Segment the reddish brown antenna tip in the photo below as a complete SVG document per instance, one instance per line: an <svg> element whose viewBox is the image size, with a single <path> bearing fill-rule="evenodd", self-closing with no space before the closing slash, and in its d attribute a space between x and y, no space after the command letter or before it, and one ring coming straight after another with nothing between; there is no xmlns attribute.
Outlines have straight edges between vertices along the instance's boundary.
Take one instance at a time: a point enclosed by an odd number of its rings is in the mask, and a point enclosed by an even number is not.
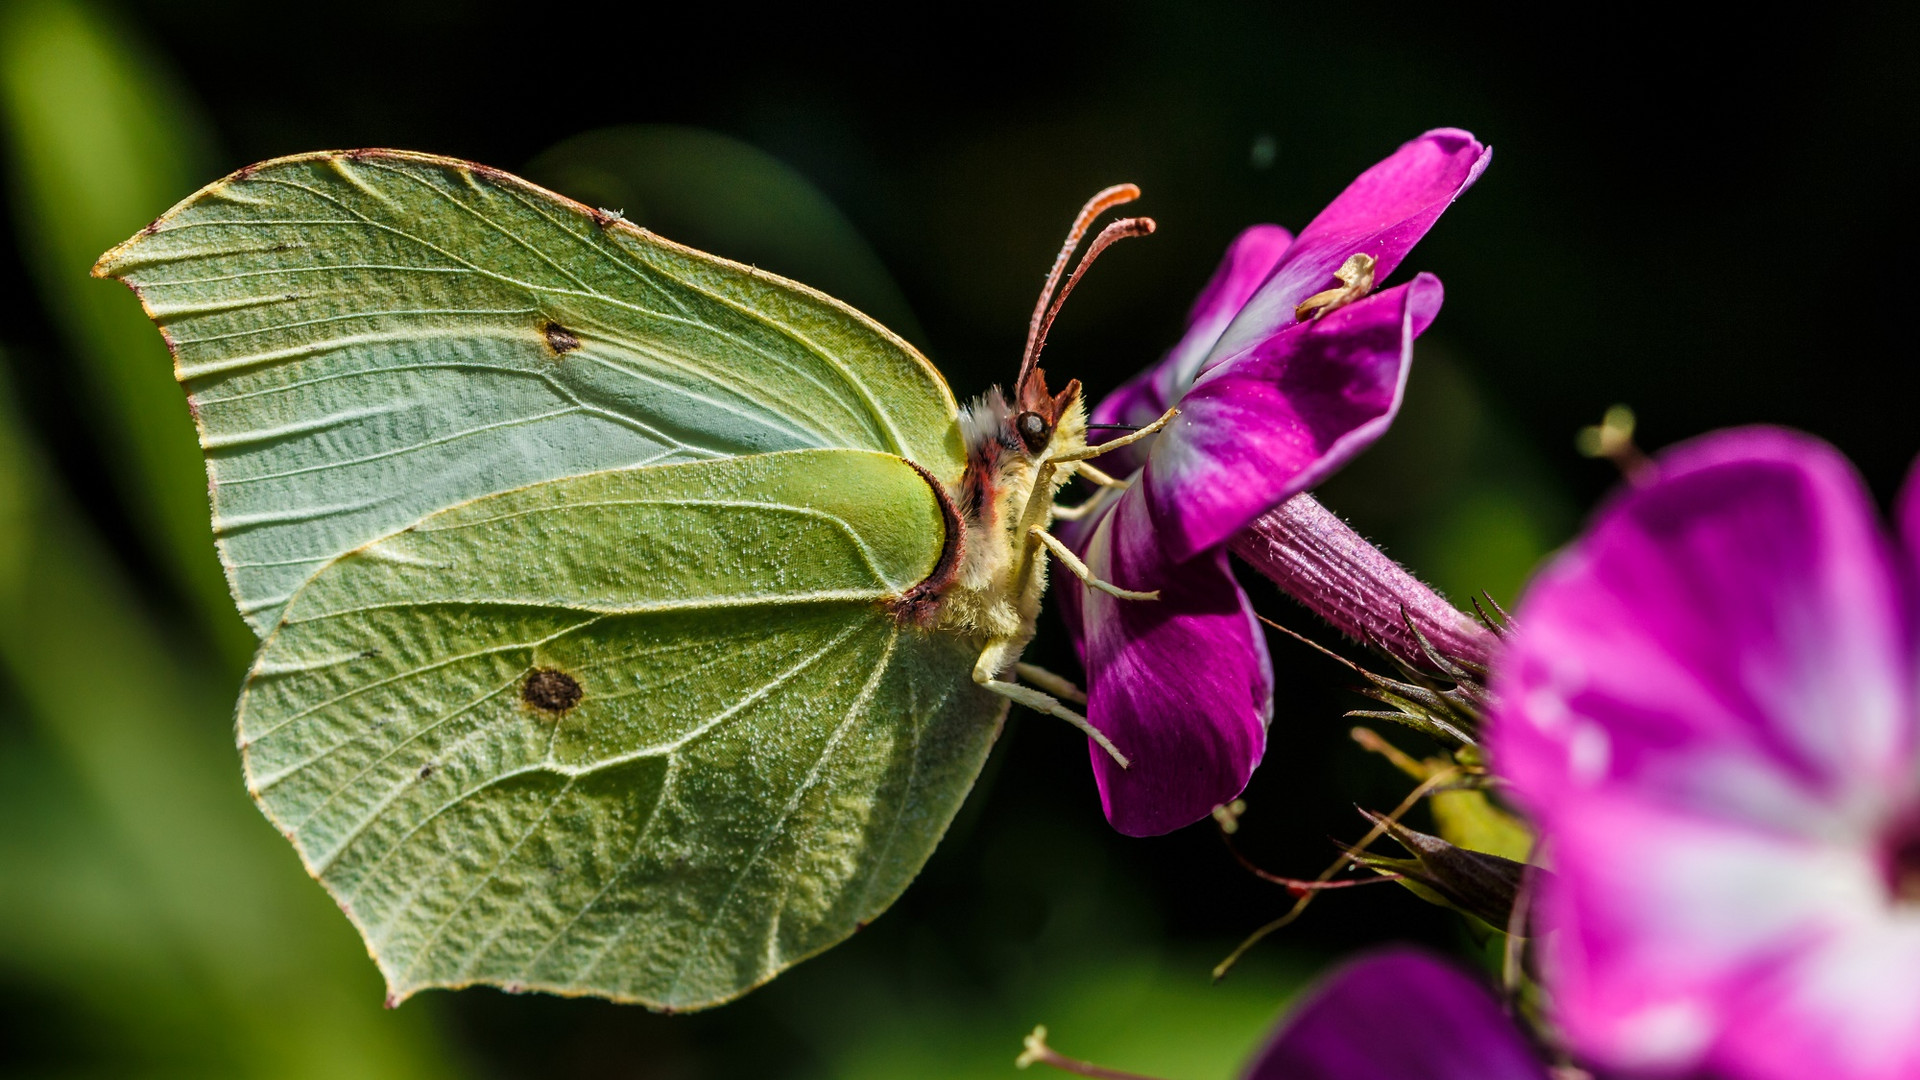
<svg viewBox="0 0 1920 1080"><path fill-rule="evenodd" d="M1044 342L1045 332L1060 307L1054 296L1067 264L1093 221L1108 209L1137 200L1141 194L1139 187L1131 183L1122 183L1103 189L1090 198L1075 217L1064 242L1049 271L1030 320L1028 336L1015 386L1023 385L1035 365ZM1058 299L1064 301L1066 294L1101 250L1123 236L1143 235L1152 232L1155 226L1150 218L1136 218L1114 223L1105 228L1076 268ZM1132 231L1115 229L1123 224L1128 225Z"/></svg>

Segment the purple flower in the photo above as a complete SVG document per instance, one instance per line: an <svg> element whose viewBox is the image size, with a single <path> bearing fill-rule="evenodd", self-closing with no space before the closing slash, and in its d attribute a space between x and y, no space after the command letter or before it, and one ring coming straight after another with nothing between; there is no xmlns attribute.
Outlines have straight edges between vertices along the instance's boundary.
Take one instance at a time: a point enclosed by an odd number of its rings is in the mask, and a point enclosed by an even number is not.
<svg viewBox="0 0 1920 1080"><path fill-rule="evenodd" d="M1485 986L1461 971L1414 949L1396 948L1353 961L1325 980L1292 1015L1247 1071L1246 1080L1547 1080L1549 1072Z"/></svg>
<svg viewBox="0 0 1920 1080"><path fill-rule="evenodd" d="M1885 1080L1920 1076L1920 603L1920 471L1909 482L1900 507L1901 543L1890 542L1851 466L1826 443L1781 429L1753 428L1711 434L1661 455L1649 476L1603 509L1589 530L1539 576L1515 614L1516 633L1495 667L1494 762L1540 827L1556 872L1535 903L1556 931L1542 942L1543 976L1570 1042L1601 1064L1668 1075L1697 1069L1722 1077Z"/></svg>
<svg viewBox="0 0 1920 1080"><path fill-rule="evenodd" d="M1155 835L1189 824L1240 793L1263 752L1272 703L1272 678L1262 632L1228 566L1225 542L1271 508L1317 483L1382 433L1399 406L1415 337L1432 321L1441 303L1441 284L1429 274L1371 296L1372 281L1387 277L1444 210L1483 170L1491 153L1464 131L1438 129L1406 144L1343 191L1296 239L1275 226L1256 226L1240 236L1190 314L1188 331L1168 356L1097 406L1094 422L1143 426L1177 403L1181 415L1150 442L1118 452L1101 464L1133 476L1131 485L1065 534L1097 576L1127 589L1161 592L1159 601L1122 600L1063 581L1063 611L1074 628L1089 682L1088 719L1133 761L1129 770L1089 746L1104 809L1114 828L1132 835Z"/></svg>

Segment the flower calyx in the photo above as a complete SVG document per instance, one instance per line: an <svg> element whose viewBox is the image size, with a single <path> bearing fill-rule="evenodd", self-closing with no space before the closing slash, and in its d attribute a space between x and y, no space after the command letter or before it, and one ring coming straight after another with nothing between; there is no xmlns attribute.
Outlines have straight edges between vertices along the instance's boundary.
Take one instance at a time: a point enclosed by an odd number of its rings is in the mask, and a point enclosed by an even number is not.
<svg viewBox="0 0 1920 1080"><path fill-rule="evenodd" d="M1260 621L1335 660L1367 682L1354 691L1391 708L1375 710L1352 710L1344 715L1351 718L1389 720L1429 735L1453 749L1475 746L1489 700L1485 687L1486 668L1476 661L1446 655L1416 626L1409 613L1402 609L1402 620L1417 644L1439 673L1438 677L1411 666L1376 640L1367 642L1393 662L1399 673L1397 678L1373 672L1306 637L1261 615Z"/></svg>
<svg viewBox="0 0 1920 1080"><path fill-rule="evenodd" d="M1440 837L1413 830L1387 816L1362 809L1361 814L1409 852L1412 858L1396 858L1354 850L1353 861L1383 875L1395 875L1411 892L1432 903L1450 907L1477 918L1496 931L1508 928L1516 901L1529 873L1528 864L1458 846ZM1547 872L1534 867L1530 873L1542 876Z"/></svg>

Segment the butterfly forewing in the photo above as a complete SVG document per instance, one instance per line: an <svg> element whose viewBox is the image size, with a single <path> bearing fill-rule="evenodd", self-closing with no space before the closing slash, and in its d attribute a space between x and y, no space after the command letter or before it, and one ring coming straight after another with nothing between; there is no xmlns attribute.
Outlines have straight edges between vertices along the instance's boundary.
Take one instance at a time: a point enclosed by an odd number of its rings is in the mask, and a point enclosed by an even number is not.
<svg viewBox="0 0 1920 1080"><path fill-rule="evenodd" d="M897 621L887 603L932 571L945 541L941 507L921 475L897 456L857 451L803 451L586 474L466 502L332 562L298 593L265 643L243 694L238 717L250 788L364 934L394 993L481 982L690 1008L722 1002L846 936L885 909L918 871L972 784L1004 713L1004 702L972 683L973 644Z"/></svg>
<svg viewBox="0 0 1920 1080"><path fill-rule="evenodd" d="M462 501L528 484L608 468L815 447L877 450L910 458L950 482L961 472L952 397L938 375L914 349L855 311L802 286L681 247L498 171L426 155L364 151L307 155L257 165L200 191L101 261L95 272L133 285L172 346L208 456L216 536L242 611L264 633L295 588L330 559Z"/></svg>

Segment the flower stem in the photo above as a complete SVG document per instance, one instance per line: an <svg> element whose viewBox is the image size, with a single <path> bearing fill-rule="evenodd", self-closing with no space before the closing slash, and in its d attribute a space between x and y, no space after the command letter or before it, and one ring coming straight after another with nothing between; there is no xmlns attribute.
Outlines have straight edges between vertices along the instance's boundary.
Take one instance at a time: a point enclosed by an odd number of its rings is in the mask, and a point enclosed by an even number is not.
<svg viewBox="0 0 1920 1080"><path fill-rule="evenodd" d="M1062 1071L1102 1080L1157 1080L1140 1074L1110 1069L1059 1054L1046 1044L1046 1027L1038 1026L1025 1038L1023 1052L1016 1060L1016 1067L1024 1069L1035 1063L1043 1064Z"/></svg>
<svg viewBox="0 0 1920 1080"><path fill-rule="evenodd" d="M1494 636L1384 554L1309 495L1300 494L1264 514L1229 542L1234 553L1316 614L1356 639L1376 645L1414 669L1431 673L1438 670L1419 639L1422 634L1439 654L1454 660L1484 667L1493 649Z"/></svg>

